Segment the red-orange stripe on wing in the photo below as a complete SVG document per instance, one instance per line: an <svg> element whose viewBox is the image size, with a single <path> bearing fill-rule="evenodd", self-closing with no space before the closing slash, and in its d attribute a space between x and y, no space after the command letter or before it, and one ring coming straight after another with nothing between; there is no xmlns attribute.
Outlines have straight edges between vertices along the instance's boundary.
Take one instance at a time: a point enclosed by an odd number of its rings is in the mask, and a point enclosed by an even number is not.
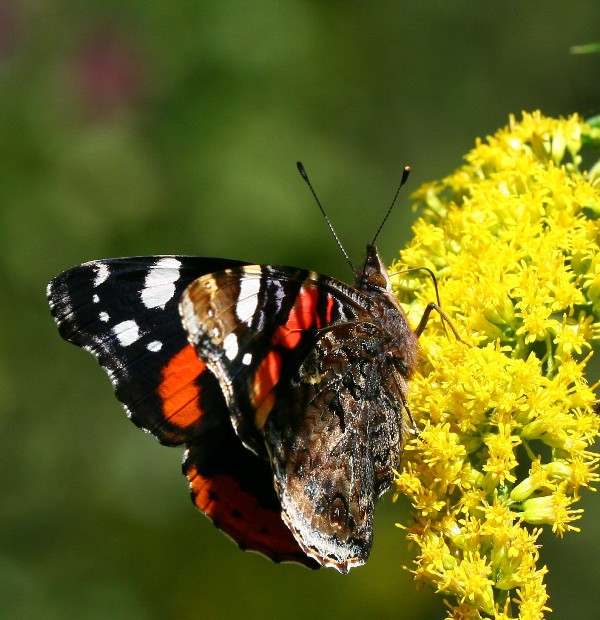
<svg viewBox="0 0 600 620"><path fill-rule="evenodd" d="M186 471L195 505L211 519L217 527L236 541L240 548L259 552L276 561L296 561L313 568L317 567L316 563L306 556L281 518L280 513L263 508L252 494L244 491L233 477L226 475L216 475L212 477L205 477L200 474L194 465Z"/></svg>
<svg viewBox="0 0 600 620"><path fill-rule="evenodd" d="M162 400L163 414L170 423L181 428L186 428L198 425L203 413L199 405L201 391L196 379L204 372L208 372L206 364L199 359L192 345L188 345L172 358L169 363L162 371L162 380L157 390Z"/></svg>
<svg viewBox="0 0 600 620"><path fill-rule="evenodd" d="M280 377L282 361L281 356L277 351L272 350L265 357L258 368L254 376L252 391L252 403L255 409L255 424L258 429L262 429L275 402L275 393L274 389Z"/></svg>

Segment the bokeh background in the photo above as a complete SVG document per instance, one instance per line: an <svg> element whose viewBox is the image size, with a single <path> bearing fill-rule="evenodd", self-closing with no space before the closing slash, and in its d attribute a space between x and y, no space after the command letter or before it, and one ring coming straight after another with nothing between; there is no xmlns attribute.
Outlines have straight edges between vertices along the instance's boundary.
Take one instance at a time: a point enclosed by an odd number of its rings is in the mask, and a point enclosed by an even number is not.
<svg viewBox="0 0 600 620"><path fill-rule="evenodd" d="M257 555L242 553L191 506L180 470L180 450L162 448L125 419L106 378L91 357L59 340L45 301L45 284L60 271L91 258L139 254L188 253L303 266L348 279L352 276L295 168L296 159L302 159L350 255L357 260L378 226L407 162L414 168L409 185L378 243L389 261L410 236L409 194L423 181L449 174L476 139L507 123L508 114L540 108L547 115L600 113L600 56L570 56L569 47L598 40L600 5L597 0L526 2L380 2L288 0L270 1L0 0L0 526L0 616L4 618L158 619L163 618L443 618L444 603L427 588L417 592L403 565L411 563L407 543L395 523L407 520L407 503L386 497L377 510L375 549L368 564L344 577L331 570L312 572L295 565L276 566ZM550 604L557 618L597 619L600 570L600 497L587 493L581 532L558 541L545 535L541 561L549 565Z"/></svg>

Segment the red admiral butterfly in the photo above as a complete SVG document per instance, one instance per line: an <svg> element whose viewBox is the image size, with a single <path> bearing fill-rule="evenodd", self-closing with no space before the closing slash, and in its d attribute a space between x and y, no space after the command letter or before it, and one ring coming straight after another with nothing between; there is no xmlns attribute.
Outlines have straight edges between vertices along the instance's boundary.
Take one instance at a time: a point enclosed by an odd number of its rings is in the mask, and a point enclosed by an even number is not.
<svg viewBox="0 0 600 620"><path fill-rule="evenodd" d="M372 546L374 503L391 485L407 432L406 386L417 357L417 338L425 321L413 332L391 288L389 278L374 243L369 245L364 267L356 272L354 287L305 269L184 256L154 256L90 261L60 274L48 286L49 305L62 337L92 353L109 375L117 396L132 421L167 446L184 445L183 473L188 478L195 505L244 549L259 551L275 561L296 561L310 567L333 566L343 573L367 560Z"/></svg>

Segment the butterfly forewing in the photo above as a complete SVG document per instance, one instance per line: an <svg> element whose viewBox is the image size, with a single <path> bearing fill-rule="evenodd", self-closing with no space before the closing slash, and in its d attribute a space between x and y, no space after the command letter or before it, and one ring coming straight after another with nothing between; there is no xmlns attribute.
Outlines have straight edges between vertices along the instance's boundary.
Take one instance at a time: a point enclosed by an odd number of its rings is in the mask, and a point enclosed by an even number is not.
<svg viewBox="0 0 600 620"><path fill-rule="evenodd" d="M207 366L194 355L180 321L177 308L182 293L189 283L202 274L227 266L244 264L237 261L175 256L155 256L111 259L94 261L77 266L61 274L48 285L47 292L53 316L64 339L92 353L109 375L117 396L134 423L155 435L164 444L179 444L195 436L200 414L197 397L201 390L209 406L226 407L221 391L214 378L204 371Z"/></svg>
<svg viewBox="0 0 600 620"><path fill-rule="evenodd" d="M361 295L343 283L305 270L283 267L250 265L201 277L191 284L182 296L181 311L184 325L200 358L205 360L218 378L229 405L233 423L242 441L258 454L266 455L262 429L280 392L285 392L291 378L319 337L336 323L354 321L364 313Z"/></svg>

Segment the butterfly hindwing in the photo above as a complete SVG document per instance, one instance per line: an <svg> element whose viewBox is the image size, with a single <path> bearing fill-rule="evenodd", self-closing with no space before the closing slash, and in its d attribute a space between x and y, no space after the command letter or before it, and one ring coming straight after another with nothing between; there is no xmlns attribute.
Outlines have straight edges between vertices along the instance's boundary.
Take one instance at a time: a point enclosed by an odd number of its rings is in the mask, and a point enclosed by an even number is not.
<svg viewBox="0 0 600 620"><path fill-rule="evenodd" d="M201 436L186 448L182 470L189 480L193 503L209 517L217 527L230 536L242 549L260 552L277 562L291 561L301 563L311 568L318 568L319 564L305 554L281 517L281 506L273 484L273 474L269 462L259 457L243 446L236 434L229 419L224 422L221 416L214 416L214 410L207 410L206 415L207 423Z"/></svg>
<svg viewBox="0 0 600 620"><path fill-rule="evenodd" d="M291 389L278 399L265 426L265 440L269 448L277 491L282 505L282 517L307 554L343 572L366 561L371 550L373 537L373 512L376 499L390 487L405 438L405 417L402 378L386 357L379 343L382 339L380 329L371 323L337 325L320 338L291 381Z"/></svg>

